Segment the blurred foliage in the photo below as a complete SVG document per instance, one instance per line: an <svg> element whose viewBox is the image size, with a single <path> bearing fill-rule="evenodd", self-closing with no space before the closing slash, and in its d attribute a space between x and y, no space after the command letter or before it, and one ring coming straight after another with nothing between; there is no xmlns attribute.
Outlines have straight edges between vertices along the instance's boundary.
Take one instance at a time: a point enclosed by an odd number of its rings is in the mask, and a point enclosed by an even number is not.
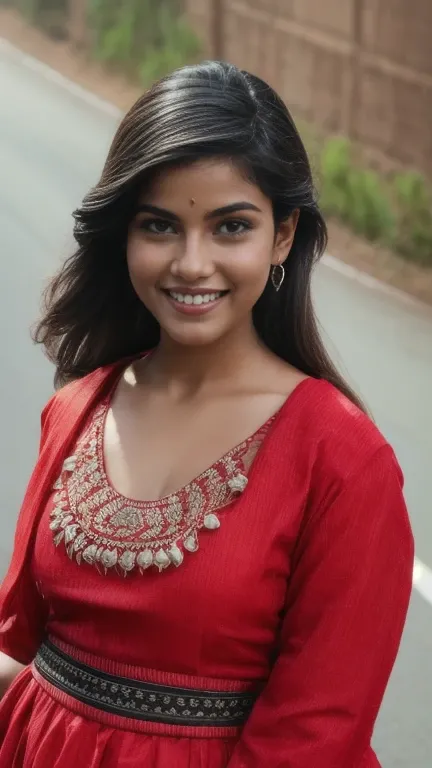
<svg viewBox="0 0 432 768"><path fill-rule="evenodd" d="M351 143L345 138L334 137L323 141L320 155L321 205L324 212L339 219L358 234L373 242L377 242L392 248L406 258L432 267L432 187L421 174L407 171L386 177L371 169L364 167L356 157Z"/></svg>
<svg viewBox="0 0 432 768"><path fill-rule="evenodd" d="M394 178L394 188L396 203L398 211L398 221L397 244L399 252L409 258L414 258L418 261L432 266L432 186L421 174L414 172L398 173Z"/></svg>
<svg viewBox="0 0 432 768"><path fill-rule="evenodd" d="M112 66L140 81L145 86L176 68L196 59L200 52L200 42L185 21L180 0L124 0L120 3L116 0L90 0L89 21L92 32L93 55L99 60Z"/></svg>
<svg viewBox="0 0 432 768"><path fill-rule="evenodd" d="M48 34L52 37L59 39L65 39L67 36L68 12L68 0L0 0L4 4L14 7L19 11L32 23L42 28Z"/></svg>
<svg viewBox="0 0 432 768"><path fill-rule="evenodd" d="M352 147L346 138L330 138L324 145L321 157L322 195L321 203L326 212L339 218L352 227L354 231L370 240L388 243L392 240L395 226L395 217L381 177L374 171L356 166L353 161Z"/></svg>
<svg viewBox="0 0 432 768"><path fill-rule="evenodd" d="M183 12L183 0L87 0L90 55L105 64L127 75L145 87L169 72L186 64L197 60L201 52L200 41L188 24ZM51 36L57 38L66 38L68 34L68 21L70 0L0 0L0 5L8 5L17 9L32 23L40 27Z"/></svg>
<svg viewBox="0 0 432 768"><path fill-rule="evenodd" d="M149 49L148 53L141 65L139 70L141 83L146 86L175 69L179 68L198 59L201 53L201 46L200 42L183 17L174 18L161 4L159 11L159 20L164 33L164 40L162 45L155 45Z"/></svg>

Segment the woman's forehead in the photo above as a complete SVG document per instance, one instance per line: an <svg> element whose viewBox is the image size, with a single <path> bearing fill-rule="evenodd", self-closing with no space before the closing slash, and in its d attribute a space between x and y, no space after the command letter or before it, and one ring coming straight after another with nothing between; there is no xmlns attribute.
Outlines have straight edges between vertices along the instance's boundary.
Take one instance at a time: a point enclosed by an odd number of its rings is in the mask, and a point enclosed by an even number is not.
<svg viewBox="0 0 432 768"><path fill-rule="evenodd" d="M197 208L205 202L207 208L209 203L214 204L214 208L244 199L258 205L263 204L266 199L258 186L249 180L241 169L228 159L217 158L196 161L192 164L165 168L154 176L151 184L145 187L139 197L139 202L157 201L186 200L189 207Z"/></svg>

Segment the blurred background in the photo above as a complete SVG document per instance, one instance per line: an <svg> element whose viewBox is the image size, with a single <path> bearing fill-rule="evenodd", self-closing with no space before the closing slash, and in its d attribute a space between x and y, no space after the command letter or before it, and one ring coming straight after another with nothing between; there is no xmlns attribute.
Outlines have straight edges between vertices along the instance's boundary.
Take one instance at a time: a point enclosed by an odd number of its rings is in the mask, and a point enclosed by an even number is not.
<svg viewBox="0 0 432 768"><path fill-rule="evenodd" d="M318 312L328 344L340 367L369 406L380 428L394 446L406 476L406 495L417 545L413 598L402 647L373 740L384 768L432 768L432 753L432 321L432 0L157 0L0 0L0 317L4 333L0 398L2 437L0 441L0 577L8 565L19 506L37 450L40 411L52 391L52 368L30 341L29 329L38 316L41 292L49 276L73 249L71 214L89 187L97 181L106 152L122 114L155 79L179 66L206 58L226 59L264 78L276 88L292 111L310 153L322 205L330 226L330 248L316 274L314 288Z"/></svg>

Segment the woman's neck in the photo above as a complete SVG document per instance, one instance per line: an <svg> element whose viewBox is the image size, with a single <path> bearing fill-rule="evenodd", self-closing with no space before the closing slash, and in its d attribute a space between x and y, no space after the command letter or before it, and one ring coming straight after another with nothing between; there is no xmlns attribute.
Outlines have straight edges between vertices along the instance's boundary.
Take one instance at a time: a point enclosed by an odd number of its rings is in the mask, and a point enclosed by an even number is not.
<svg viewBox="0 0 432 768"><path fill-rule="evenodd" d="M156 387L163 387L169 389L180 397L188 397L200 392L220 390L224 389L229 381L231 387L251 375L251 371L270 353L259 339L254 329L252 328L245 331L238 331L220 339L212 345L194 346L187 346L176 343L162 334L161 342L158 347L144 363L141 370L146 382Z"/></svg>

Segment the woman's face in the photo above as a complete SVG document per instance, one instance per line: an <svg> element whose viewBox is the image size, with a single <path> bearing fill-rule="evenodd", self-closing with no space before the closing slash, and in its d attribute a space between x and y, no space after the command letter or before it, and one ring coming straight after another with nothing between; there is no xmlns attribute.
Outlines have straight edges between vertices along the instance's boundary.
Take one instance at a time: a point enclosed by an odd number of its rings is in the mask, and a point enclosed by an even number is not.
<svg viewBox="0 0 432 768"><path fill-rule="evenodd" d="M202 345L214 343L226 334L250 324L252 309L266 286L271 265L285 261L293 241L297 219L296 213L283 225L275 238L274 222L271 202L256 185L250 183L230 161L201 161L188 166L165 170L139 198L136 213L129 229L127 255L130 278L137 295L158 321L162 331L174 341L187 345Z"/></svg>

